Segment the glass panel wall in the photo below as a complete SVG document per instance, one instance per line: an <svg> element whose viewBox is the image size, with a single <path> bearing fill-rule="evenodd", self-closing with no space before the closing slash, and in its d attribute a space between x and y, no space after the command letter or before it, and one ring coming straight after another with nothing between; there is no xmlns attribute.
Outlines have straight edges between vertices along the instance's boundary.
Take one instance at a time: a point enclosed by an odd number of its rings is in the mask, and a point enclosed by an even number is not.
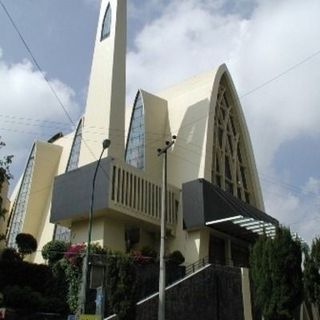
<svg viewBox="0 0 320 320"><path fill-rule="evenodd" d="M33 145L22 180L20 188L12 210L11 216L12 216L10 225L9 229L9 233L7 247L16 247L15 239L17 235L21 232L27 208L27 205L30 191L31 181L33 170L34 165L35 149L35 145Z"/></svg>
<svg viewBox="0 0 320 320"><path fill-rule="evenodd" d="M82 135L83 119L80 119L79 123L76 130L74 137L73 142L70 153L65 173L70 171L78 168ZM71 237L70 229L66 227L58 225L56 225L55 228L54 235L53 239L68 242L70 241L70 235Z"/></svg>

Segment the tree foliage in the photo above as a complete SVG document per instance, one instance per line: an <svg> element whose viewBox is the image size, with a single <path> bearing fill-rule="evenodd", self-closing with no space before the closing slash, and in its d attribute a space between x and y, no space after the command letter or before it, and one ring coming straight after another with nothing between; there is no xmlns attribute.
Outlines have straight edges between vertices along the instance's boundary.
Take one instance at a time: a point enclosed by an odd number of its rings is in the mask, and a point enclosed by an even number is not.
<svg viewBox="0 0 320 320"><path fill-rule="evenodd" d="M109 309L116 313L119 320L131 320L135 319L135 284L136 276L135 278L134 260L127 255L121 254L114 255L109 253L107 261L107 292L110 292L111 294L109 298Z"/></svg>
<svg viewBox="0 0 320 320"><path fill-rule="evenodd" d="M4 156L0 161L0 194L2 189L4 181L9 181L12 177L11 173L10 172L10 165L12 162L13 155L7 155L9 156ZM0 219L1 219L5 220L5 216L7 212L6 208L2 208L2 204L0 202ZM6 144L2 141L0 136L0 149L4 147ZM0 234L0 241L5 240L5 236L4 234Z"/></svg>
<svg viewBox="0 0 320 320"><path fill-rule="evenodd" d="M305 252L304 269L303 278L304 276L304 287L306 295L308 301L315 304L320 308L320 238L315 238L312 243L310 253L307 249Z"/></svg>
<svg viewBox="0 0 320 320"><path fill-rule="evenodd" d="M64 257L64 255L67 250L69 245L66 242L58 240L53 240L49 242L43 247L41 252L44 259L47 260L49 265L53 265L57 262Z"/></svg>
<svg viewBox="0 0 320 320"><path fill-rule="evenodd" d="M10 172L10 165L12 162L13 155L6 155L8 156L4 156L1 160L0 158L0 190L1 192L2 184L7 180L9 181L12 177L12 176ZM5 145L6 144L2 141L0 136L0 149L4 147Z"/></svg>
<svg viewBox="0 0 320 320"><path fill-rule="evenodd" d="M19 233L16 237L16 243L18 247L18 250L22 258L26 257L24 256L35 252L37 249L37 242L35 238L30 234L24 233Z"/></svg>
<svg viewBox="0 0 320 320"><path fill-rule="evenodd" d="M6 248L1 251L0 256L0 290L4 295L4 306L10 308L16 308L26 312L32 311L53 312L60 312L64 314L68 313L68 306L66 302L66 286L61 279L60 274L58 277L48 266L41 264L35 264L23 261L20 255L12 248Z"/></svg>
<svg viewBox="0 0 320 320"><path fill-rule="evenodd" d="M169 254L168 259L168 263L170 263L174 264L179 265L183 263L184 263L185 259L182 253L178 250L176 250Z"/></svg>
<svg viewBox="0 0 320 320"><path fill-rule="evenodd" d="M264 235L258 239L253 248L251 253L250 262L252 277L255 286L256 294L256 303L264 316L265 320L287 320L292 319L296 308L301 305L303 290L301 263L302 259L301 254L301 246L300 242L292 237L289 229L281 227L277 229L275 239L268 238Z"/></svg>

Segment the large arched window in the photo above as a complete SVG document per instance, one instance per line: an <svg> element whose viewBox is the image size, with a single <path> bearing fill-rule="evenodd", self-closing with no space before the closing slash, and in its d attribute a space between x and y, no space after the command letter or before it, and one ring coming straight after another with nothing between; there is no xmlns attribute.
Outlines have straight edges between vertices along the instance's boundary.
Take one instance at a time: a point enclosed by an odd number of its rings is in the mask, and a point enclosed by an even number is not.
<svg viewBox="0 0 320 320"><path fill-rule="evenodd" d="M216 185L229 192L238 198L250 204L254 204L249 179L249 170L245 155L245 148L240 128L240 125L237 113L231 93L228 87L227 80L223 77L219 87L215 110L214 127L214 135L212 175L212 182Z"/></svg>
<svg viewBox="0 0 320 320"><path fill-rule="evenodd" d="M28 160L21 183L19 191L12 210L11 217L10 228L9 226L8 244L7 242L8 247L16 247L15 239L17 235L21 232L26 212L29 195L34 164L35 150L35 146L34 144Z"/></svg>
<svg viewBox="0 0 320 320"><path fill-rule="evenodd" d="M106 9L104 17L102 26L101 33L100 41L104 40L106 38L110 35L111 25L111 8L110 3L109 3Z"/></svg>
<svg viewBox="0 0 320 320"><path fill-rule="evenodd" d="M140 91L139 91L136 97L132 113L129 131L127 141L125 157L125 161L131 165L135 167L140 169L144 169L144 163L145 141L144 114L144 109L143 102Z"/></svg>

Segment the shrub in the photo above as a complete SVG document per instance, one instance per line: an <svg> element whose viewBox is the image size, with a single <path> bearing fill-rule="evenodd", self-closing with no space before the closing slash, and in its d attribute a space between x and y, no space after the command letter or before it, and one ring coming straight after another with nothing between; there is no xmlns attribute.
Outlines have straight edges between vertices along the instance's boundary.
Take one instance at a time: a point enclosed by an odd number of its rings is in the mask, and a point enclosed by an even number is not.
<svg viewBox="0 0 320 320"><path fill-rule="evenodd" d="M43 247L43 248L41 252L42 253L42 257L46 260L48 260L48 264L51 266L55 263L57 262L64 257L65 252L67 251L68 245L68 244L63 241L58 240L54 240L49 242Z"/></svg>
<svg viewBox="0 0 320 320"><path fill-rule="evenodd" d="M181 252L179 250L175 250L177 251L173 251L170 255L169 253L168 260L168 262L174 264L179 265L183 263L184 263L185 259Z"/></svg>
<svg viewBox="0 0 320 320"><path fill-rule="evenodd" d="M30 254L36 251L37 247L37 242L35 238L30 234L24 233L19 233L16 237L16 239L15 240L18 247L18 251L23 259L25 255Z"/></svg>
<svg viewBox="0 0 320 320"><path fill-rule="evenodd" d="M153 262L153 258L150 258L152 257L142 255L141 251L135 250L130 252L132 253L130 254L133 259L133 261L139 264L148 264Z"/></svg>
<svg viewBox="0 0 320 320"><path fill-rule="evenodd" d="M57 297L47 297L42 295L38 292L29 287L21 287L17 285L13 286L9 286L4 289L4 303L5 307L13 308L17 309L21 309L28 312L58 312L66 314L68 312L67 307L64 301Z"/></svg>
<svg viewBox="0 0 320 320"><path fill-rule="evenodd" d="M0 261L8 262L12 263L17 262L21 262L22 260L20 256L16 251L15 249L11 248L6 248L2 250L1 249L0 256Z"/></svg>
<svg viewBox="0 0 320 320"><path fill-rule="evenodd" d="M141 250L141 254L146 257L150 257L154 259L157 257L157 251L150 246L143 246Z"/></svg>
<svg viewBox="0 0 320 320"><path fill-rule="evenodd" d="M75 313L78 311L79 293L81 287L82 271L82 266L83 260L85 253L86 248L86 244L81 243L79 244L71 244L67 250L64 258L60 262L60 267L64 269L66 280L68 286L67 301L71 311ZM106 254L106 250L96 243L90 244L90 254ZM53 269L56 270L56 267Z"/></svg>
<svg viewBox="0 0 320 320"><path fill-rule="evenodd" d="M29 287L21 287L16 285L14 286L10 286L6 287L3 291L4 295L4 306L12 308L23 309L27 311L38 312L41 308L43 303L43 299L40 293L34 291Z"/></svg>
<svg viewBox="0 0 320 320"><path fill-rule="evenodd" d="M110 293L108 297L109 307L113 312L117 314L119 320L131 320L135 319L135 282L136 278L135 273L134 263L132 258L126 255L120 254L115 255L108 255L107 264L107 292Z"/></svg>
<svg viewBox="0 0 320 320"><path fill-rule="evenodd" d="M86 245L83 243L79 243L77 244L71 244L68 248L65 254L65 257L68 261L72 265L80 267L82 263L82 259L85 252Z"/></svg>

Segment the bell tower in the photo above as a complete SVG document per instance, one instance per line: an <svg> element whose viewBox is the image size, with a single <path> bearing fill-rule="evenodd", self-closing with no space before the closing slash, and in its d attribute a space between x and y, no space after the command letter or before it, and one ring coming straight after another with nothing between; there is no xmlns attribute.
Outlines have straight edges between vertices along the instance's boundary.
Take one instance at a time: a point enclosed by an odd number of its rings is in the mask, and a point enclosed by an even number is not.
<svg viewBox="0 0 320 320"><path fill-rule="evenodd" d="M81 145L79 164L81 166L97 160L102 148L102 141L106 138L111 139L111 146L106 150L105 155L110 155L123 160L124 154L124 137L125 117L126 55L126 0L102 0L99 17L91 70L84 120L82 135L83 139Z"/></svg>

